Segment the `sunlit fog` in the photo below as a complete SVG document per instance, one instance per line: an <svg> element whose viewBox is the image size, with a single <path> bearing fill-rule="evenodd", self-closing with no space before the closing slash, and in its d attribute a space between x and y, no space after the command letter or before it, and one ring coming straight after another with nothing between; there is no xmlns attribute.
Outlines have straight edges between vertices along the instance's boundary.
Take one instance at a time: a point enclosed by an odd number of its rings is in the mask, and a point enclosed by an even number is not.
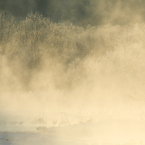
<svg viewBox="0 0 145 145"><path fill-rule="evenodd" d="M0 3L0 145L34 145L46 145L50 144L57 145L135 145L144 145L145 141L144 137L145 133L145 33L144 12L145 2L141 0L78 0L14 0L13 2L10 0L1 0Z"/></svg>

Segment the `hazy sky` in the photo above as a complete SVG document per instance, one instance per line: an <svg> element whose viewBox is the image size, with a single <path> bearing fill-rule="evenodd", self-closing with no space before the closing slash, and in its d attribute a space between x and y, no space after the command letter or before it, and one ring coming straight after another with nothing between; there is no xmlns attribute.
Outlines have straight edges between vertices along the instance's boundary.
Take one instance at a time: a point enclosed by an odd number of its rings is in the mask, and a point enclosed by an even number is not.
<svg viewBox="0 0 145 145"><path fill-rule="evenodd" d="M3 10L17 17L25 18L27 14L33 12L37 12L41 14L43 14L43 16L49 17L52 21L57 22L73 23L73 24L81 26L85 26L89 24L92 25L97 25L110 23L113 24L119 24L123 25L134 22L139 22L143 20L144 20L144 8L145 4L144 0L126 0L128 1L122 0L78 0L80 1L74 0L13 0L13 2L10 0L1 0L0 5L0 10Z"/></svg>

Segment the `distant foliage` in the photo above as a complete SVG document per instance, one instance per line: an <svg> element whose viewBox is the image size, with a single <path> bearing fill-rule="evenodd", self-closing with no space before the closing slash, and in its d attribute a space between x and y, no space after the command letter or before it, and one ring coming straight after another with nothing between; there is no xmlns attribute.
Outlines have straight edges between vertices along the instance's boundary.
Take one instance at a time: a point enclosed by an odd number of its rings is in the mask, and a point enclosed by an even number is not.
<svg viewBox="0 0 145 145"><path fill-rule="evenodd" d="M97 39L94 37L93 30L91 33L90 29L86 29L79 27L73 26L72 24L67 26L62 23L52 23L48 18L44 18L43 16L36 13L37 14L29 14L26 18L26 19L19 22L18 22L13 18L6 18L9 17L3 14L5 13L1 13L0 17L1 23L0 27L1 44L0 42L1 50L1 55L8 55L11 60L15 59L15 57L22 56L20 57L19 57L21 64L30 69L39 66L42 57L47 54L58 59L62 62L68 65L77 59L82 59L87 56L89 52L93 49Z"/></svg>
<svg viewBox="0 0 145 145"><path fill-rule="evenodd" d="M113 71L113 73L120 72L120 69L125 70L127 65L119 61L128 61L129 56L133 53L132 49L136 52L136 48L140 47L141 51L134 54L133 56L137 57L145 52L141 53L144 42L144 24L129 25L125 26L121 26L117 25L113 26L109 24L96 27L93 27L89 25L85 28L73 25L73 24L66 25L63 23L54 23L48 18L42 16L37 13L33 14L33 13L28 14L25 20L17 21L17 19L11 16L4 13L0 13L0 42L1 70L0 72L2 77L0 78L1 84L12 87L19 86L27 90L32 89L31 86L35 86L34 82L34 78L40 73L44 77L43 79L37 78L39 82L44 79L53 82L52 84L57 88L61 89L65 88L69 89L83 82L90 72L90 70L94 69L92 65L95 65L96 68L99 67L97 72L105 75L109 72ZM40 87L46 89L50 83L46 82ZM142 62L139 58L137 62L135 59L136 66L142 64L143 60ZM94 58L97 62L96 64L91 62L91 58ZM132 60L133 62L133 57L129 61ZM38 82L37 87L39 88ZM18 83L19 85L15 85Z"/></svg>

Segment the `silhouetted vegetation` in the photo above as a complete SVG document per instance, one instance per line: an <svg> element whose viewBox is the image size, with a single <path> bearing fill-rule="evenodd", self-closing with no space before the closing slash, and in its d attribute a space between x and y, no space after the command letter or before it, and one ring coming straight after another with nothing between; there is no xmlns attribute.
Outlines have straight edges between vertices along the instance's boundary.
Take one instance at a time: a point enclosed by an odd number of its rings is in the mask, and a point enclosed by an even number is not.
<svg viewBox="0 0 145 145"><path fill-rule="evenodd" d="M1 73L3 77L0 78L1 84L5 88L11 88L11 90L20 89L33 90L35 87L41 89L46 89L48 86L52 86L58 89L68 89L72 88L76 85L81 84L88 76L89 70L86 69L91 67L94 63L89 65L90 59L94 58L99 66L98 73L101 72L102 75L108 75L107 72L110 71L114 71L109 74L116 74L120 69L123 70L127 67L125 62L122 66L116 64L123 60L118 55L121 53L125 56L127 56L123 59L127 59L128 55L132 53L129 48L131 47L135 49L137 44L144 45L144 24L138 24L123 26L104 25L96 27L88 26L86 28L77 26L75 26L72 24L67 25L63 23L54 23L48 18L42 16L37 13L33 14L33 13L27 15L26 19L19 21L14 17L11 16L1 12L0 17L0 53L2 65L1 66ZM38 82L39 81L48 82L43 84L35 82L37 76L42 75L44 70L46 71L43 79L38 78ZM122 52L125 48L128 53ZM52 79L53 85L50 82L50 78ZM143 63L138 63L139 66ZM140 74L139 73L136 69L136 73ZM134 54L141 54L139 52ZM111 63L112 67L109 67ZM105 69L109 69L106 72ZM133 61L134 58L130 59ZM84 66L87 65L88 67Z"/></svg>
<svg viewBox="0 0 145 145"><path fill-rule="evenodd" d="M93 32L97 29L92 27L88 27L85 29L81 27L74 26L71 24L67 26L62 23L54 23L49 20L51 19L46 18L41 15L37 14L29 14L26 19L19 22L13 17L2 13L0 15L0 52L1 56L6 56L9 61L9 65L13 71L13 73L18 75L23 81L23 83L28 85L34 70L36 69L38 70L43 67L43 62L45 57L50 57L48 58L57 61L65 66L65 70L69 70L72 65L76 65L78 64L89 55L92 53L97 52L96 55L102 54L107 52L105 51L112 50L113 48L106 39L99 34ZM16 61L18 65L14 65ZM97 48L94 46L98 44ZM105 47L102 50L101 47ZM102 44L99 42L102 41ZM96 34L98 35L96 38ZM18 67L17 69L14 67Z"/></svg>

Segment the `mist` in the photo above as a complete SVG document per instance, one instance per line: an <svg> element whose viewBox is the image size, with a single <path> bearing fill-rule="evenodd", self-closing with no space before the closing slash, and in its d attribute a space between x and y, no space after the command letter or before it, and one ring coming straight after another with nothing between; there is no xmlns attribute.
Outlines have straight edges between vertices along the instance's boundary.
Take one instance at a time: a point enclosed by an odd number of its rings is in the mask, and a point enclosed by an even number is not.
<svg viewBox="0 0 145 145"><path fill-rule="evenodd" d="M38 118L45 120L48 127L55 126L52 122L64 120L69 120L72 126L57 130L58 137L63 138L72 136L77 137L91 138L95 142L103 143L103 137L105 137L104 141L115 143L123 143L133 138L136 141L144 141L143 132L140 128L144 128L145 114L145 99L144 95L145 91L145 68L144 64L145 58L145 43L144 39L145 35L145 27L143 15L143 1L135 1L99 1L88 1L90 0L69 3L62 1L62 3L68 4L65 12L63 12L65 5L60 3L56 1L45 1L47 3L46 8L42 9L44 5L44 1L40 4L40 1L32 1L36 3L34 6L31 0L24 4L20 1L14 1L12 6L8 1L2 2L0 9L5 10L0 13L0 117L0 121L1 131L17 131L21 130L23 131L34 130L30 125L37 121ZM94 123L103 123L88 126L85 131L72 125L79 125L90 120ZM15 123L16 119L19 124L24 123L23 127L6 125L4 122ZM13 7L16 3L18 8L23 7L23 13L21 9L18 14ZM113 127L112 136L108 133ZM116 134L116 129L122 133ZM102 132L97 131L101 127ZM24 7L29 5L28 10ZM94 139L97 135L98 140ZM9 7L13 9L6 9ZM59 122L57 127L59 128ZM114 138L116 135L116 141Z"/></svg>

